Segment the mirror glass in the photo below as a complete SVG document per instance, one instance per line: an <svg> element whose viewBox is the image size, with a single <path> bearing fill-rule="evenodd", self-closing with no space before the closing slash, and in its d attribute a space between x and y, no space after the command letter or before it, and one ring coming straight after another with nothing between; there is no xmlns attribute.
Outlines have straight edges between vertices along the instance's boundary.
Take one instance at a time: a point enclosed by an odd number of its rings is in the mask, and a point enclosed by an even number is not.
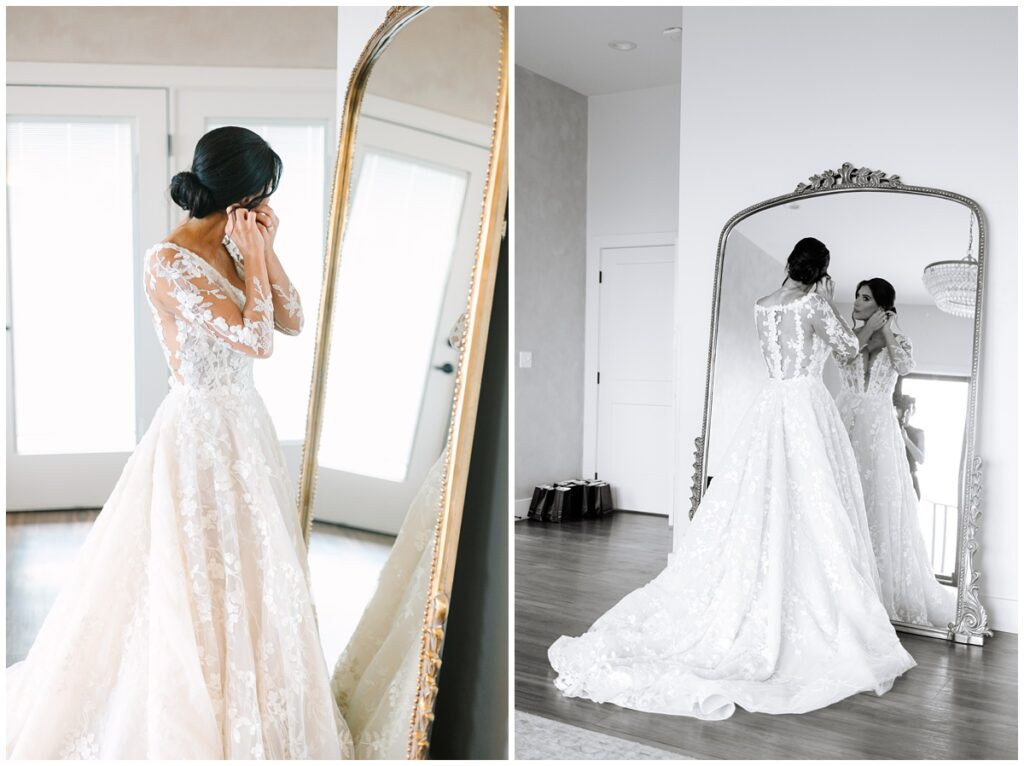
<svg viewBox="0 0 1024 766"><path fill-rule="evenodd" d="M851 328L863 325L862 309L854 320L855 297L861 281L877 278L887 281L895 291L893 334L908 352L912 364L896 365L886 346L871 348L842 369L833 357L825 365L824 382L836 401L857 456L869 525L887 611L894 622L943 629L954 622L963 462L975 325L973 301L957 314L940 308L922 278L929 264L978 256L978 222L969 207L945 198L904 193L860 191L795 199L744 218L729 233L723 254L718 332L714 352L714 373L705 475L711 481L744 412L768 377L754 324L754 301L780 286L785 276L785 263L797 240L811 236L825 243L831 254L829 272L835 283L834 303ZM977 286L977 268L965 283L972 297ZM876 297L884 302L885 286L873 281Z"/></svg>
<svg viewBox="0 0 1024 766"><path fill-rule="evenodd" d="M315 594L325 655L334 668L334 687L360 756L405 758L409 719L414 702L421 634L454 389L484 199L499 81L502 34L499 16L488 7L437 7L422 11L401 28L373 64L355 122L356 136L349 201L334 293L327 297L332 309L321 432L315 480L311 566L334 571L332 591Z"/></svg>

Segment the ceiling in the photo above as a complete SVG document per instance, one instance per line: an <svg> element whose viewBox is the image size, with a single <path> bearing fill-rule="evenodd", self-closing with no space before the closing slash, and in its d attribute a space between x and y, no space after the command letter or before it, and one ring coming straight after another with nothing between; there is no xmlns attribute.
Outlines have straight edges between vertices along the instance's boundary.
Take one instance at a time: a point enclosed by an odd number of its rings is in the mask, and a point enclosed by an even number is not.
<svg viewBox="0 0 1024 766"><path fill-rule="evenodd" d="M760 212L742 221L734 228L780 262L780 272L795 243L803 237L812 236L825 243L831 254L830 274L836 282L836 302L852 303L855 286L862 278L883 277L896 288L897 304L935 305L922 284L924 266L939 260L959 260L966 255L972 214L962 204L939 198L908 194L855 192L808 198ZM973 254L977 256L978 231L975 221Z"/></svg>
<svg viewBox="0 0 1024 766"><path fill-rule="evenodd" d="M605 94L680 83L681 40L663 35L664 28L682 25L682 9L678 7L555 7L517 6L514 16L515 59L517 64L586 96ZM626 53L607 46L612 40L627 40L637 44L637 48Z"/></svg>

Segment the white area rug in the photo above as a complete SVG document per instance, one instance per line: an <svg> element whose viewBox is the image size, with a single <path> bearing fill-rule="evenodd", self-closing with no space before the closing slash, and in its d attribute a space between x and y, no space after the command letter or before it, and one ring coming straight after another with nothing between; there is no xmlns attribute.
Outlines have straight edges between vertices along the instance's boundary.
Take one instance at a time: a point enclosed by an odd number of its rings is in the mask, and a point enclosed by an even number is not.
<svg viewBox="0 0 1024 766"><path fill-rule="evenodd" d="M514 759L519 760L691 760L688 757L667 751L516 710L514 715L515 731L515 748Z"/></svg>

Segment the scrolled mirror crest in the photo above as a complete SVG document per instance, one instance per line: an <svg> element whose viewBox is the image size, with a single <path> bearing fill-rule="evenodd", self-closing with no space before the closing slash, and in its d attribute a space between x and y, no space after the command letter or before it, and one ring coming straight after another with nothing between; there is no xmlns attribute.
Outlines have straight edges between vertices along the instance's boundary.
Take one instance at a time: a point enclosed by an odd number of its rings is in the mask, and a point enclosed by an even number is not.
<svg viewBox="0 0 1024 766"><path fill-rule="evenodd" d="M864 167L858 168L847 162L842 164L838 170L826 170L809 178L810 183L801 183L797 185L794 193L801 193L829 189L854 187L861 188L891 188L898 189L904 187L899 175L888 176L884 171L871 169Z"/></svg>

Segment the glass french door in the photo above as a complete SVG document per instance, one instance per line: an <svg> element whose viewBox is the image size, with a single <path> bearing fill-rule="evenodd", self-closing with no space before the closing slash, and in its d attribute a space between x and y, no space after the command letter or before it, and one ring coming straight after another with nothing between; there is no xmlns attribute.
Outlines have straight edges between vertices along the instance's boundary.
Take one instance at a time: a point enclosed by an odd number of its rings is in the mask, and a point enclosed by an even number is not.
<svg viewBox="0 0 1024 766"><path fill-rule="evenodd" d="M353 195L338 273L330 355L334 367L326 382L324 422L345 423L345 429L325 429L321 435L314 515L319 519L389 534L396 534L426 473L443 450L446 440L458 353L449 343L449 332L466 307L489 150L483 146L415 126L364 114L360 119L354 169ZM408 199L424 200L414 210L407 209ZM373 376L358 372L373 369Z"/></svg>
<svg viewBox="0 0 1024 766"><path fill-rule="evenodd" d="M142 260L145 249L165 235L167 169L167 90L151 88L7 86L7 240L6 244L7 462L7 511L102 506L167 390L167 371L142 288Z"/></svg>

